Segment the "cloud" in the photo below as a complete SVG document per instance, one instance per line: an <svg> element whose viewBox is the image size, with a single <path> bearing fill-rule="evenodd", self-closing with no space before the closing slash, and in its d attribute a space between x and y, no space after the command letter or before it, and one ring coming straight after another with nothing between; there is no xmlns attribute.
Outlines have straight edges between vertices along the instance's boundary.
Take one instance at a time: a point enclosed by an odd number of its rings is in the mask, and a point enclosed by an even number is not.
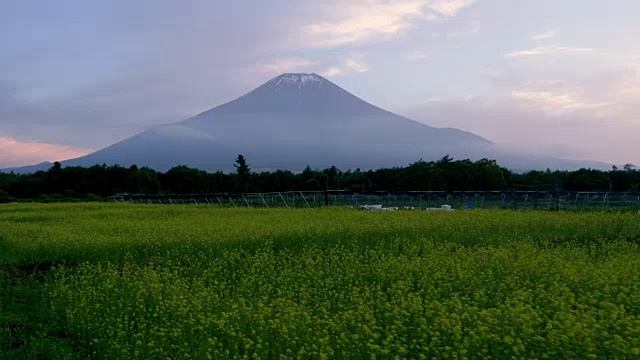
<svg viewBox="0 0 640 360"><path fill-rule="evenodd" d="M323 76L330 77L337 77L346 75L346 71L341 68L337 67L330 67L322 73Z"/></svg>
<svg viewBox="0 0 640 360"><path fill-rule="evenodd" d="M469 22L464 24L463 28L447 33L447 37L450 47L459 47L461 42L467 38L477 35L480 31L481 27L480 19L476 17L476 18Z"/></svg>
<svg viewBox="0 0 640 360"><path fill-rule="evenodd" d="M477 0L444 0L446 1L439 0L427 2L427 5L430 10L438 14L446 16L453 16L457 15L460 11L469 6L477 2Z"/></svg>
<svg viewBox="0 0 640 360"><path fill-rule="evenodd" d="M309 11L299 18L280 18L283 6L298 14L308 10L306 4L287 0L275 0L265 3L193 1L186 8L171 1L140 0L134 3L115 1L106 6L90 4L74 7L69 21L59 21L69 9L65 6L51 7L45 16L37 19L30 15L29 4L17 4L15 9L23 8L8 25L11 33L16 33L15 41L0 41L0 135L22 140L26 139L49 144L63 144L80 148L101 148L155 126L180 121L240 96L270 78L272 74L256 70L256 63L268 64L280 56L296 58L304 56L293 53L300 48L302 34L297 33ZM26 28L49 36L29 37ZM11 9L0 15L11 17Z"/></svg>
<svg viewBox="0 0 640 360"><path fill-rule="evenodd" d="M38 142L26 141L22 141L9 137L0 136L0 167L7 167L30 165L47 161L60 161L79 157L88 154L91 150Z"/></svg>
<svg viewBox="0 0 640 360"><path fill-rule="evenodd" d="M262 65L261 68L267 71L272 72L286 73L287 72L309 72L307 73L315 72L310 69L317 67L321 62L302 59L293 59L286 59L280 60L273 64Z"/></svg>
<svg viewBox="0 0 640 360"><path fill-rule="evenodd" d="M414 51L410 52L405 55L405 59L410 62L417 62L429 59L429 54L425 51L417 50L419 51Z"/></svg>
<svg viewBox="0 0 640 360"><path fill-rule="evenodd" d="M575 95L569 94L546 92L513 91L512 98L522 103L526 106L533 107L540 110L546 111L552 114L556 114L560 112L569 111L596 110L612 106L612 103L606 102L591 102L578 100Z"/></svg>
<svg viewBox="0 0 640 360"><path fill-rule="evenodd" d="M532 79L512 85L511 98L520 106L527 109L534 108L553 116L570 112L600 119L610 124L616 123L619 125L633 123L637 123L636 115L640 107L640 68L632 63L613 65L602 73L590 74L581 78L565 79Z"/></svg>
<svg viewBox="0 0 640 360"><path fill-rule="evenodd" d="M499 69L486 69L483 74L494 91L489 95L466 98L460 96L444 97L439 94L404 112L411 118L425 121L429 126L454 127L467 130L515 150L530 151L545 155L606 161L619 164L640 163L636 142L640 135L640 124L638 117L640 106L640 59L627 56L616 61L609 56L598 58L603 60L597 71L587 67L585 72L558 71L545 65L544 71L531 71L529 64L515 63Z"/></svg>
<svg viewBox="0 0 640 360"><path fill-rule="evenodd" d="M166 122L179 120L184 115L166 116L172 112L177 113L175 106L177 90L172 88L172 97L166 96L163 101L158 101L163 94L153 91L151 83L139 92L127 91L127 88L140 88L139 80L132 77L125 83L116 82L95 84L96 88L85 88L70 94L57 94L45 99L31 99L26 95L27 91L0 80L0 136L17 139L19 142L28 139L27 143L63 144L76 148L89 148L106 146L123 138L145 130L152 126L154 121L161 119ZM168 89L156 85L155 89Z"/></svg>
<svg viewBox="0 0 640 360"><path fill-rule="evenodd" d="M346 69L359 73L364 73L369 71L369 69L368 65L362 62L358 62L358 61L351 59L345 61L343 65Z"/></svg>
<svg viewBox="0 0 640 360"><path fill-rule="evenodd" d="M552 30L544 33L532 36L532 39L535 40L542 40L547 39L554 38L557 36L557 32L556 30Z"/></svg>
<svg viewBox="0 0 640 360"><path fill-rule="evenodd" d="M546 111L534 107L522 106L521 100L510 97L477 97L473 98L463 98L441 99L425 102L411 109L400 112L412 119L424 121L428 125L439 127L454 127L469 131L493 141L499 146L517 152L532 152L536 154L568 158L597 160L620 164L640 162L637 151L637 139L640 135L640 124L628 124L624 126L611 126L610 122L595 116L587 109L552 114ZM558 103L577 103L581 101L571 98L554 101ZM537 96L531 98L544 97L548 95Z"/></svg>
<svg viewBox="0 0 640 360"><path fill-rule="evenodd" d="M640 97L640 62L636 63L631 63L626 65L624 71L619 74L618 81L608 88L608 95L625 104L638 104Z"/></svg>
<svg viewBox="0 0 640 360"><path fill-rule="evenodd" d="M369 71L369 67L366 63L352 59L347 59L339 66L334 66L329 68L321 74L328 77L336 77L343 76L347 75L351 73L364 73Z"/></svg>
<svg viewBox="0 0 640 360"><path fill-rule="evenodd" d="M338 21L313 24L305 26L304 30L312 38L312 47L329 47L377 39L384 39L398 36L402 31L411 26L411 20L423 15L423 1L398 1L394 3L378 3L362 2L358 5L349 7L347 18Z"/></svg>
<svg viewBox="0 0 640 360"><path fill-rule="evenodd" d="M343 13L339 19L307 25L303 29L309 38L307 44L311 47L331 47L362 42L391 39L402 35L404 31L414 26L414 22L421 19L433 20L442 17L454 16L464 8L476 2L476 0L398 0L391 2L387 2L371 0L361 0L346 6L341 3L334 10Z"/></svg>
<svg viewBox="0 0 640 360"><path fill-rule="evenodd" d="M513 58L533 56L557 55L566 54L584 54L597 55L602 54L602 52L594 48L569 47L559 46L543 46L530 49L511 52L505 55L506 58Z"/></svg>

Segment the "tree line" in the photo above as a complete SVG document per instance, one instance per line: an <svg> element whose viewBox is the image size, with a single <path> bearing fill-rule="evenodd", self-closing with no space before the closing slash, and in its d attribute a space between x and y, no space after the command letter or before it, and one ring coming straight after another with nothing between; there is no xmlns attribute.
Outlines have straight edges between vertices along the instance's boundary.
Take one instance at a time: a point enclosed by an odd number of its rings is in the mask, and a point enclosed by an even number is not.
<svg viewBox="0 0 640 360"><path fill-rule="evenodd" d="M282 170L263 172L253 172L245 158L240 154L235 162L236 172L208 172L182 165L174 167L165 172L159 172L147 167L130 167L99 165L88 167L63 167L57 162L47 171L40 171L30 174L0 173L0 202L21 201L74 201L101 200L105 197L120 194L182 194L267 192L337 190L398 192L409 191L510 191L514 190L563 191L623 191L636 192L640 190L640 172L630 163L621 169L614 167L608 171L585 169L574 171L531 171L524 173L516 173L500 166L495 160L483 159L477 161L459 160L446 156L436 161L417 161L407 166L364 171L360 170L341 170L334 167L320 170L307 167L301 172Z"/></svg>

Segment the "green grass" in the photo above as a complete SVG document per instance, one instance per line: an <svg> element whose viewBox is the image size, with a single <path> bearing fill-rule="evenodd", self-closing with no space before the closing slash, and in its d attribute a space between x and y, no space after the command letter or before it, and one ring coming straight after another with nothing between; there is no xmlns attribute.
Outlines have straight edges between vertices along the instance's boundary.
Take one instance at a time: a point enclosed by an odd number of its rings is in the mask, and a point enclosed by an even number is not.
<svg viewBox="0 0 640 360"><path fill-rule="evenodd" d="M343 209L222 209L205 206L158 206L119 204L30 205L0 205L0 358L32 359L95 358L105 359L346 358L637 358L640 354L640 215L627 213L518 212L514 211L398 212L376 213Z"/></svg>

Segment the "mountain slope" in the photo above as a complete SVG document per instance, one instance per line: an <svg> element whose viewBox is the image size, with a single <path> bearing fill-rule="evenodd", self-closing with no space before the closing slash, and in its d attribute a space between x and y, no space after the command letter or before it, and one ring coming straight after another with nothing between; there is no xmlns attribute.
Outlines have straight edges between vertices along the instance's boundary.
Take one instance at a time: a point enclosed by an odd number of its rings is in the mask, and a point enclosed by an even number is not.
<svg viewBox="0 0 640 360"><path fill-rule="evenodd" d="M50 162L43 162L41 163L29 166L19 167L15 167L0 169L0 172L9 173L13 172L17 174L27 174L34 173L38 171L47 170L54 164Z"/></svg>
<svg viewBox="0 0 640 360"><path fill-rule="evenodd" d="M208 170L233 170L233 161L239 152L246 156L255 170L285 169L300 170L309 165L314 167L335 166L346 168L374 168L407 164L421 158L441 157L448 153L459 153L461 145L469 151L491 148L491 142L470 133L454 129L438 129L405 118L376 107L349 93L321 76L314 74L284 74L271 80L240 98L212 109L182 122L153 129L81 158L64 162L64 165L90 166L96 163L149 166L163 171L175 165L184 164Z"/></svg>

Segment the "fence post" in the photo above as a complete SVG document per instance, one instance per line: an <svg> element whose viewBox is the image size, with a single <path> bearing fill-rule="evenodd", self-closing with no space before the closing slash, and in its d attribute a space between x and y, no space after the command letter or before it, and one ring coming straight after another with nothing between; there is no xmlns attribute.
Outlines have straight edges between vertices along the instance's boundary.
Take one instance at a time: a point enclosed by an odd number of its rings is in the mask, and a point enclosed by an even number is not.
<svg viewBox="0 0 640 360"><path fill-rule="evenodd" d="M283 201L285 205L287 208L289 207L288 204L282 195L282 193L278 193Z"/></svg>
<svg viewBox="0 0 640 360"><path fill-rule="evenodd" d="M266 208L270 208L269 207L262 194L261 192L260 195L260 196Z"/></svg>
<svg viewBox="0 0 640 360"><path fill-rule="evenodd" d="M300 192L300 194L307 206L308 207L310 208L311 207L309 203L306 199L306 198L302 192Z"/></svg>

